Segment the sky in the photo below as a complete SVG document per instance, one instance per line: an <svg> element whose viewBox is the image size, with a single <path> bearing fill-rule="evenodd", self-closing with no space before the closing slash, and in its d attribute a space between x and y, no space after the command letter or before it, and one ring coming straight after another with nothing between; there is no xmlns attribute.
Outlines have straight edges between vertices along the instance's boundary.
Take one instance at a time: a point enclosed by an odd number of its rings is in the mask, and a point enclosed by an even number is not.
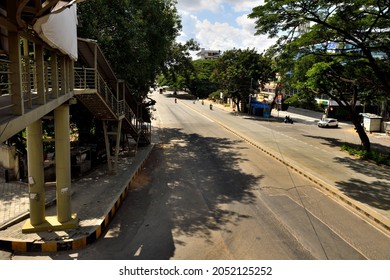
<svg viewBox="0 0 390 280"><path fill-rule="evenodd" d="M224 51L235 48L238 49L255 49L258 53L262 52L273 44L276 41L268 39L266 35L255 35L255 25L254 20L248 18L247 15L252 12L252 8L263 4L263 0L178 0L177 8L182 20L182 32L177 40L182 43L192 38L199 43L201 48Z"/></svg>

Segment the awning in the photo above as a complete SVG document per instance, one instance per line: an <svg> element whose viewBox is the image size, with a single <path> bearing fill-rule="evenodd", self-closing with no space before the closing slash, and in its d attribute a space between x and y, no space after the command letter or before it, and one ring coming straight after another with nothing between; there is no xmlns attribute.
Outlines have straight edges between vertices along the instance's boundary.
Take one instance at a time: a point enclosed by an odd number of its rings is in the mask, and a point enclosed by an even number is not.
<svg viewBox="0 0 390 280"><path fill-rule="evenodd" d="M257 103L252 102L251 104L250 102L250 106L253 108L261 108L266 109L271 108L271 105L267 103L263 103L255 102Z"/></svg>
<svg viewBox="0 0 390 280"><path fill-rule="evenodd" d="M71 57L73 60L77 60L78 56L77 45L77 11L76 4L72 4L77 1L72 1L71 4L67 1L59 1L50 14L44 16L38 19L33 27L41 39L54 48L59 49L63 53Z"/></svg>

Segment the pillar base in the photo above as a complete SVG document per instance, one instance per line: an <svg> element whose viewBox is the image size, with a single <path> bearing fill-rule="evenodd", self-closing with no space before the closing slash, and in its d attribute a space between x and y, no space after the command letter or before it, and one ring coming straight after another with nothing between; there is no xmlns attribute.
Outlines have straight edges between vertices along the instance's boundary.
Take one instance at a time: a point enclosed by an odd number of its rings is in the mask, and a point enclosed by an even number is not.
<svg viewBox="0 0 390 280"><path fill-rule="evenodd" d="M78 227L78 223L77 214L73 214L71 219L69 221L61 223L57 220L57 216L48 216L44 222L40 224L35 226L31 225L30 219L27 220L24 225L22 229L22 233L33 233L52 230L50 231L56 231L70 229L74 229Z"/></svg>

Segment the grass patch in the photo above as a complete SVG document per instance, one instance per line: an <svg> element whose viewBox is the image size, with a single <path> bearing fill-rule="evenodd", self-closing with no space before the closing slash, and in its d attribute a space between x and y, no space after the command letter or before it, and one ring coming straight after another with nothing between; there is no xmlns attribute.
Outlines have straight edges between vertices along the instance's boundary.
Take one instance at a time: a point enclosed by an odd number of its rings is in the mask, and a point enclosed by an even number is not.
<svg viewBox="0 0 390 280"><path fill-rule="evenodd" d="M379 165L379 164L383 165L390 166L390 155L374 150L372 150L368 152L364 150L359 146L345 143L341 146L341 150L344 151L348 152L349 154L357 157L364 160L369 160L373 161L377 164Z"/></svg>

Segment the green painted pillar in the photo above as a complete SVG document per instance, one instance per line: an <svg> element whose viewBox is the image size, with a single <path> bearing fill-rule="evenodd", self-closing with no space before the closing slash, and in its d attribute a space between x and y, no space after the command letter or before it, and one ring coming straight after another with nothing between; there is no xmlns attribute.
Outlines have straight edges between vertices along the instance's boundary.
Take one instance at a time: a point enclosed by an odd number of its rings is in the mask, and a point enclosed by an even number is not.
<svg viewBox="0 0 390 280"><path fill-rule="evenodd" d="M40 119L27 127L26 131L27 133L27 155L28 165L29 187L30 215L30 222L32 226L41 225L45 220L45 199L44 176L43 142L42 139L42 123Z"/></svg>
<svg viewBox="0 0 390 280"><path fill-rule="evenodd" d="M69 104L64 104L54 110L55 134L55 150L56 172L56 187L57 209L57 218L60 223L66 222L72 219L71 210L71 171L70 148L70 136L69 113Z"/></svg>

